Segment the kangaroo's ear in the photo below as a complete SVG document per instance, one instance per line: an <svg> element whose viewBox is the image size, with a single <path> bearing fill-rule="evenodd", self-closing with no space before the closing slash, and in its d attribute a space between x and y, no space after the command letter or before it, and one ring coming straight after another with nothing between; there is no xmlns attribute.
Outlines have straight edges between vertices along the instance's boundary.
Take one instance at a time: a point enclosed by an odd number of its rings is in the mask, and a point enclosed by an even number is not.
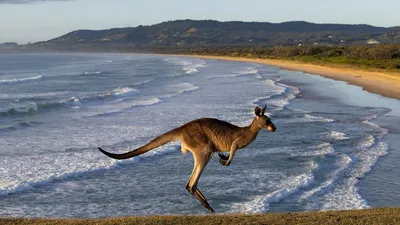
<svg viewBox="0 0 400 225"><path fill-rule="evenodd" d="M259 117L263 116L262 115L262 109L260 107L256 106L255 109L255 115Z"/></svg>
<svg viewBox="0 0 400 225"><path fill-rule="evenodd" d="M262 110L261 113L261 115L265 115L264 114L267 108L267 105L265 105Z"/></svg>

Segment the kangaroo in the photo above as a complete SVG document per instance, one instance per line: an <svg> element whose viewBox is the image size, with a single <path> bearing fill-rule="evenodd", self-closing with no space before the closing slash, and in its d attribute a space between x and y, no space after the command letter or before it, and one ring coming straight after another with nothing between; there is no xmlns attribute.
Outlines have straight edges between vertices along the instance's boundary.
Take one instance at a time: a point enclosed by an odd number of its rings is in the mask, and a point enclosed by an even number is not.
<svg viewBox="0 0 400 225"><path fill-rule="evenodd" d="M264 108L255 107L255 118L249 126L243 127L239 127L221 120L210 118L203 118L194 120L157 137L145 145L129 152L121 154L116 154L108 152L99 147L98 149L103 153L108 156L115 159L126 159L137 156L167 143L173 141L181 141L181 150L184 155L189 151L193 154L194 162L194 166L192 172L186 185L186 189L207 209L212 213L215 213L204 196L197 187L198 181L205 167L215 152L217 152L220 158L219 162L224 166L229 166L237 150L245 147L255 140L260 130L264 129L272 132L276 131L276 127L264 113L267 107L265 104ZM225 156L222 152L229 152L229 156Z"/></svg>

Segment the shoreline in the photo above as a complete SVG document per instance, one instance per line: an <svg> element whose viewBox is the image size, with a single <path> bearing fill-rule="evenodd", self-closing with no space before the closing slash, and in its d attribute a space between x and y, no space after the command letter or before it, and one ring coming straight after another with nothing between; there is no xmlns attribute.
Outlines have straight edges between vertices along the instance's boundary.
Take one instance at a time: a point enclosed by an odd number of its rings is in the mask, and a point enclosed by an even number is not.
<svg viewBox="0 0 400 225"><path fill-rule="evenodd" d="M363 90L383 96L400 100L400 76L393 75L380 72L365 71L365 70L341 67L332 67L287 60L250 58L234 57L221 56L187 55L175 55L180 56L198 58L231 61L250 62L263 64L271 66L275 66L287 70L300 71L306 73L317 75L332 79L346 82L350 84L362 87Z"/></svg>

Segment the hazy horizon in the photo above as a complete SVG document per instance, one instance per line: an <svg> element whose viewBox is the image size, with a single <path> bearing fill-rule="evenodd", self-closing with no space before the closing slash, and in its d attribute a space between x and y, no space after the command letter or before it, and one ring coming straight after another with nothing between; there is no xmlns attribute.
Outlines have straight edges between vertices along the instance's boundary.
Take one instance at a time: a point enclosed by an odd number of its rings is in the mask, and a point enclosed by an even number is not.
<svg viewBox="0 0 400 225"><path fill-rule="evenodd" d="M91 0L0 0L0 14L2 18L0 22L0 43L7 42L16 42L23 44L30 42L45 41L79 29L99 30L120 27L135 27L141 25L151 25L166 21L184 19L203 20L207 19L223 21L265 22L278 23L290 21L305 21L313 23L358 24L365 24L382 27L389 27L400 26L400 18L396 18L382 15L396 15L396 9L400 8L400 2L393 0L384 0L379 2L367 0L366 1L354 0L347 1L339 0L332 2L322 2L315 0L300 2L292 0L285 0L278 2L272 2L256 0L250 0L246 2L235 2L224 0L217 2L209 0L181 2L177 0L169 1L167 6L162 0L151 0L139 3L126 0L115 1L107 0L99 1Z"/></svg>

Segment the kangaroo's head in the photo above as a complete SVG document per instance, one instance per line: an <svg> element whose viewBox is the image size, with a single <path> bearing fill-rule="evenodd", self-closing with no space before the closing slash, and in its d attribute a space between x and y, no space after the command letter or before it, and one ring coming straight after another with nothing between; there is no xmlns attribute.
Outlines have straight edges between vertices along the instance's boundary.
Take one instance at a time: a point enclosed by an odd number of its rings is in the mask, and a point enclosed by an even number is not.
<svg viewBox="0 0 400 225"><path fill-rule="evenodd" d="M265 129L268 131L274 132L276 131L276 127L271 121L268 116L264 115L265 111L267 107L266 105L261 109L259 106L255 107L256 121L255 121L257 125L258 125L260 129Z"/></svg>

